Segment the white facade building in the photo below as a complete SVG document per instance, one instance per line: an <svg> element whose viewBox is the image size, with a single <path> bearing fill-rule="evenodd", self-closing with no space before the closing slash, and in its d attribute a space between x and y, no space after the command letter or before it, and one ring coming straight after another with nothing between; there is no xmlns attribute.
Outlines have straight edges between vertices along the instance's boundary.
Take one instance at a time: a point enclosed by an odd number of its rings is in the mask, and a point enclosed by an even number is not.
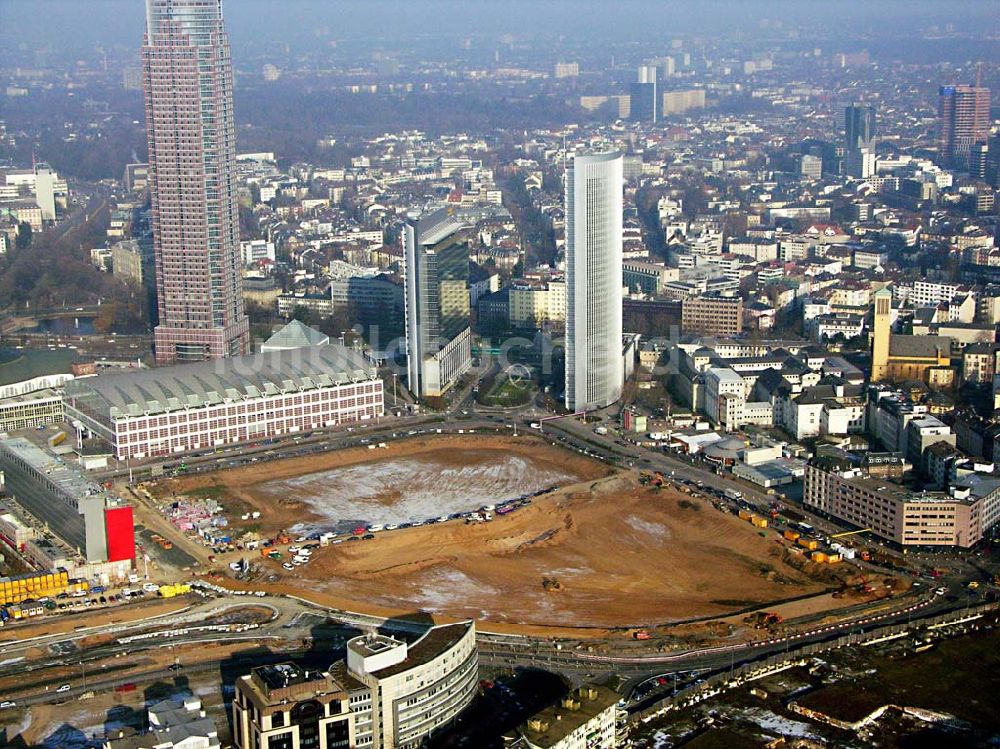
<svg viewBox="0 0 1000 749"><path fill-rule="evenodd" d="M452 721L472 700L478 687L478 657L474 623L470 621L435 626L413 643L378 634L366 635L350 639L347 644L347 674L367 688L351 691L350 702L354 725L355 746L361 749L407 749L420 746L426 737Z"/></svg>
<svg viewBox="0 0 1000 749"><path fill-rule="evenodd" d="M241 242L241 249L244 265L250 265L265 260L269 261L273 263L276 257L275 245L271 242L264 240L248 240Z"/></svg>
<svg viewBox="0 0 1000 749"><path fill-rule="evenodd" d="M79 420L83 428L108 441L118 461L171 455L374 419L383 415L383 384L374 367L364 357L337 344L276 351L249 356L74 380L64 391L66 418Z"/></svg>
<svg viewBox="0 0 1000 749"><path fill-rule="evenodd" d="M623 383L622 336L622 303L623 269L622 264L623 160L619 152L577 154L566 173L566 250L567 284L566 371L565 403L571 411L588 411L606 407L620 399Z"/></svg>
<svg viewBox="0 0 1000 749"><path fill-rule="evenodd" d="M719 367L713 367L705 371L705 413L713 423L722 424L737 422L742 420L742 415L734 412L739 410L736 406L745 402L747 391L746 381L732 369ZM726 404L727 398L732 400Z"/></svg>
<svg viewBox="0 0 1000 749"><path fill-rule="evenodd" d="M563 323L566 318L566 282L551 280L546 282L516 282L511 285L509 293L509 317L511 326L521 328L537 327L543 323L552 322Z"/></svg>

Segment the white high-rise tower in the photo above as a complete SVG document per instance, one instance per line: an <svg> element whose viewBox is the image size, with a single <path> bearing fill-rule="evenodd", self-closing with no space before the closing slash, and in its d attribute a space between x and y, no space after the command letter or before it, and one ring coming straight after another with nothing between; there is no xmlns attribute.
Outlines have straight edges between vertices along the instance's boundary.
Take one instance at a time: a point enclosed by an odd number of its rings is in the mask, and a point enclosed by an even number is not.
<svg viewBox="0 0 1000 749"><path fill-rule="evenodd" d="M566 174L566 255L567 277L566 374L565 402L571 411L588 411L606 407L620 399L623 385L622 311L623 263L622 253L623 181L623 156L617 152L576 155Z"/></svg>

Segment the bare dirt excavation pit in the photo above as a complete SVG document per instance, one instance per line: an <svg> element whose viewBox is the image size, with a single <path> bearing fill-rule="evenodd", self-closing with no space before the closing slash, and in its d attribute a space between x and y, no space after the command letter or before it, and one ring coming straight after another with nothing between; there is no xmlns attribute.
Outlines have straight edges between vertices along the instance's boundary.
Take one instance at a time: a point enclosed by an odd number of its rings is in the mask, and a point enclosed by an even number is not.
<svg viewBox="0 0 1000 749"><path fill-rule="evenodd" d="M259 484L252 490L262 501L277 502L283 498L294 497L304 503L313 519L293 526L294 531L332 530L347 531L359 525L386 525L419 522L471 511L537 492L548 487L578 482L579 475L552 462L510 452L492 451L485 455L470 449L454 449L350 465L293 478L279 479Z"/></svg>
<svg viewBox="0 0 1000 749"><path fill-rule="evenodd" d="M318 591L346 607L428 611L447 615L537 626L590 627L638 626L725 614L748 607L820 592L825 585L787 563L776 530L761 531L700 499L638 485L635 472L613 472L605 465L534 438L475 436L462 438L452 436L391 442L387 449L353 449L252 465L208 475L164 481L159 488L179 493L212 487L221 490L222 500L261 510L261 530L265 535L292 528L342 528L357 523L404 524L467 511L554 486L560 488L488 523L447 522L378 533L373 540L334 545L316 550L310 563L287 573L277 562L265 561L267 572L280 575L282 588Z"/></svg>

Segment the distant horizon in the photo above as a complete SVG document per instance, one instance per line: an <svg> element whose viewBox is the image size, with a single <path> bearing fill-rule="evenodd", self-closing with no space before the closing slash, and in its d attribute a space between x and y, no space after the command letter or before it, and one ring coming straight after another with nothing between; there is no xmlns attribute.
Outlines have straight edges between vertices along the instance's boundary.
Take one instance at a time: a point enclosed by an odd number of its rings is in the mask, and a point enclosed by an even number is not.
<svg viewBox="0 0 1000 749"><path fill-rule="evenodd" d="M676 0L666 3L649 0L626 0L614 3L592 0L551 0L542 3L518 0L481 4L452 0L352 0L286 0L279 5L266 0L222 0L227 27L234 45L296 44L305 49L352 42L459 37L562 37L569 41L583 41L592 36L616 42L648 43L660 35L664 54L675 37L736 32L748 34L823 29L825 38L866 34L889 38L950 23L958 33L1000 34L1000 16L991 0L883 0L874 2L817 0L782 1L768 0ZM3 0L0 17L7 29L16 29L19 43L0 52L8 61L23 58L28 65L33 51L46 45L75 55L99 45L108 48L136 48L142 41L145 0Z"/></svg>

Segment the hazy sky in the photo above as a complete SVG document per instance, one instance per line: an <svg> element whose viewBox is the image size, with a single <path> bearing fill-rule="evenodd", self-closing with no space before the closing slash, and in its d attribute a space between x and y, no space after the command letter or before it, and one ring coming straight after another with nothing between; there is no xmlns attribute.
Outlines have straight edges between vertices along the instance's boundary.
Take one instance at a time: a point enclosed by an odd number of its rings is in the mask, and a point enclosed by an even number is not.
<svg viewBox="0 0 1000 749"><path fill-rule="evenodd" d="M673 34L704 34L741 29L750 34L758 32L762 18L782 22L786 27L852 33L883 33L889 36L933 24L954 23L957 30L1000 30L1000 13L997 0L494 0L486 3L480 0L224 0L224 10L233 45L286 43L306 45L317 42L380 39L404 40L408 36L498 36L502 34L561 33L573 38L605 35L616 40L670 39ZM16 39L23 53L47 44L71 54L100 45L136 47L141 41L144 0L0 0L0 28L5 29L6 60L17 54Z"/></svg>

